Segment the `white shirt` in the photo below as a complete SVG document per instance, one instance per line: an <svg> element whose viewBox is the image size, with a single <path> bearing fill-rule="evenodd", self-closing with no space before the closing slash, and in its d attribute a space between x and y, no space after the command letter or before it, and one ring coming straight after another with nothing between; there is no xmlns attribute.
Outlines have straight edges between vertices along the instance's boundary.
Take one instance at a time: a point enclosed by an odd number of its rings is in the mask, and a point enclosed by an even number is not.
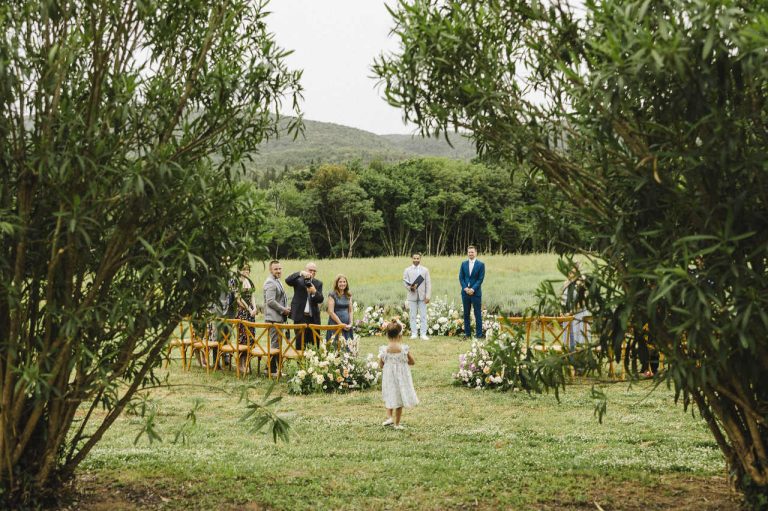
<svg viewBox="0 0 768 511"><path fill-rule="evenodd" d="M469 262L469 274L471 275L473 268L475 260L474 259L470 259Z"/></svg>

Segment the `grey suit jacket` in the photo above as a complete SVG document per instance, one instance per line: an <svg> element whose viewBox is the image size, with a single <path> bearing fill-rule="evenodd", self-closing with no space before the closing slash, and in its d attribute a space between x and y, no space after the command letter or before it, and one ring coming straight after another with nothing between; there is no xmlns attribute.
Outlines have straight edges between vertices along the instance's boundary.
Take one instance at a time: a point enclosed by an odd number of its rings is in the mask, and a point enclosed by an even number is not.
<svg viewBox="0 0 768 511"><path fill-rule="evenodd" d="M404 286L408 289L407 298L408 301L423 301L426 299L431 299L431 280L429 271L426 267L419 265L417 268L412 265L404 269L403 280ZM419 275L423 276L424 280L417 288L415 292L410 290L410 285Z"/></svg>
<svg viewBox="0 0 768 511"><path fill-rule="evenodd" d="M263 287L264 295L264 301L265 321L280 322L285 322L288 313L287 304L287 297L279 281L270 275L266 280Z"/></svg>

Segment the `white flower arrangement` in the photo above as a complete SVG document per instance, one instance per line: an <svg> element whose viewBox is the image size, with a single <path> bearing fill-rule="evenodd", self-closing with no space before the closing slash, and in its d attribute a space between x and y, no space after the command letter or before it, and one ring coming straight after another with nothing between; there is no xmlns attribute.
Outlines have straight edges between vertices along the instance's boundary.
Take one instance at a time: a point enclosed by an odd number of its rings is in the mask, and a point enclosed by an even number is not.
<svg viewBox="0 0 768 511"><path fill-rule="evenodd" d="M290 375L288 383L289 392L295 394L307 394L315 392L342 392L357 389L365 389L375 385L379 382L381 375L378 363L373 354L369 353L363 361L346 349L339 353L331 352L323 345L316 351L306 349L304 358L298 361L298 366ZM359 346L359 338L355 346Z"/></svg>
<svg viewBox="0 0 768 511"><path fill-rule="evenodd" d="M485 339L476 339L472 341L469 351L459 356L459 363L457 372L453 374L454 383L476 389L493 388L501 390L510 390L516 388L528 388L525 372L528 368L533 356L533 351L525 351L521 348L522 344L517 342L507 334L501 334L491 331Z"/></svg>
<svg viewBox="0 0 768 511"><path fill-rule="evenodd" d="M454 303L449 303L445 300L435 299L427 306L427 332L434 336L456 336L463 335L464 324L462 315ZM409 324L409 308L407 302L395 311L387 310L383 305L367 306L364 310L362 319L357 320L355 324L355 332L363 336L383 335L383 325L389 317L398 316L407 328ZM487 335L500 332L500 326L495 316L490 314L487 310L482 310L482 316L483 328ZM472 329L474 332L474 317L471 318Z"/></svg>

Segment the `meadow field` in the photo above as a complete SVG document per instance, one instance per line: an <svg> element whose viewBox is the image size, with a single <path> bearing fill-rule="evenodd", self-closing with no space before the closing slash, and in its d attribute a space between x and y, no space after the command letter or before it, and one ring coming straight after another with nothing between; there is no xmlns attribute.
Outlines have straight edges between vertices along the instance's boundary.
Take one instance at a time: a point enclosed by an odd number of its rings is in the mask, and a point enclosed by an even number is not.
<svg viewBox="0 0 768 511"><path fill-rule="evenodd" d="M207 373L195 364L187 373L176 359L158 374L166 384L145 393L156 405L155 427L163 441L150 443L145 435L135 442L145 419L124 413L90 454L78 474L74 494L62 508L113 511L140 509L302 510L307 509L399 509L646 510L653 509L700 510L738 509L738 499L727 487L722 456L704 422L675 404L672 390L645 382L574 380L558 401L554 395L474 390L454 385L452 375L469 344L456 338L434 337L429 341L417 341L411 346L417 363L412 372L421 405L404 413L405 432L381 427L385 415L378 386L370 390L343 394L288 395L285 378L276 386L275 393L282 396L278 411L291 423L290 442L274 444L262 433L252 433L241 420L246 408L240 397L244 385L254 400L263 395L270 383L254 374L238 381L232 371ZM483 257L488 267L484 292L485 302L515 309L533 304L533 291L542 278L558 278L555 255ZM348 275L356 299L365 304L398 304L405 295L399 281L408 258L318 261L318 276L328 284L338 272ZM457 299L459 257L424 258L433 276L435 294ZM601 425L594 416L590 390L597 383L609 396L608 412ZM362 338L360 354L375 353L382 337ZM283 261L286 275L303 267L304 261ZM266 276L266 269L253 264L253 275L256 282ZM184 427L186 435L174 444L175 433ZM194 426L187 418L198 402Z"/></svg>
<svg viewBox="0 0 768 511"><path fill-rule="evenodd" d="M534 292L541 281L547 279L563 280L557 269L557 256L553 254L530 254L526 255L498 255L478 256L486 265L486 275L483 287L483 301L485 306L492 310L499 308L504 312L519 312L536 303ZM382 257L378 258L365 258L318 260L318 278L323 281L325 294L331 291L335 275L342 274L348 277L355 301L365 306L378 304L389 305L403 303L406 293L402 283L403 270L411 264L409 257ZM464 260L465 256L452 256L434 257L424 256L421 263L430 270L433 288L432 297L461 305L460 288L458 276L460 263ZM269 274L265 263L256 262L251 264L253 280L258 287ZM303 269L308 260L282 260L284 278L296 271Z"/></svg>
<svg viewBox="0 0 768 511"><path fill-rule="evenodd" d="M266 380L253 376L239 382L229 371L207 374L197 366L185 373L174 361L166 375L171 386L150 392L157 403L156 429L164 441L150 444L145 436L133 444L144 420L124 414L87 459L78 476L79 493L66 509L122 510L127 509L288 509L429 509L573 509L634 510L665 509L708 510L737 509L737 502L725 483L723 458L703 421L683 412L667 388L652 389L651 382L605 384L610 403L603 425L593 416L589 381L576 381L557 401L554 396L471 390L451 384L459 353L467 349L467 343L448 337L412 345L417 363L412 372L421 405L404 413L405 432L381 427L384 414L378 389L339 395L288 396L284 381L275 390L284 397L279 408L292 425L290 442L275 445L261 433L250 433L240 420L245 408L239 397L242 383L254 385L251 395L257 399L269 385ZM203 404L184 444L171 442L197 399ZM364 338L360 353L375 352L382 338Z"/></svg>

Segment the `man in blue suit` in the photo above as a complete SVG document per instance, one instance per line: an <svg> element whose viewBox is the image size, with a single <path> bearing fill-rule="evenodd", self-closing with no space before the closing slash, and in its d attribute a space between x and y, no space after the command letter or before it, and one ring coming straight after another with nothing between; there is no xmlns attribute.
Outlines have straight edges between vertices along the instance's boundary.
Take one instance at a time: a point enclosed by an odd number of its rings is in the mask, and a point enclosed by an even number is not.
<svg viewBox="0 0 768 511"><path fill-rule="evenodd" d="M464 314L464 333L467 338L471 337L470 318L470 308L474 306L474 314L476 326L476 338L483 338L481 296L482 298L482 285L485 274L485 264L476 259L476 248L470 245L467 250L468 260L462 262L460 267L459 278L462 289L462 299Z"/></svg>

